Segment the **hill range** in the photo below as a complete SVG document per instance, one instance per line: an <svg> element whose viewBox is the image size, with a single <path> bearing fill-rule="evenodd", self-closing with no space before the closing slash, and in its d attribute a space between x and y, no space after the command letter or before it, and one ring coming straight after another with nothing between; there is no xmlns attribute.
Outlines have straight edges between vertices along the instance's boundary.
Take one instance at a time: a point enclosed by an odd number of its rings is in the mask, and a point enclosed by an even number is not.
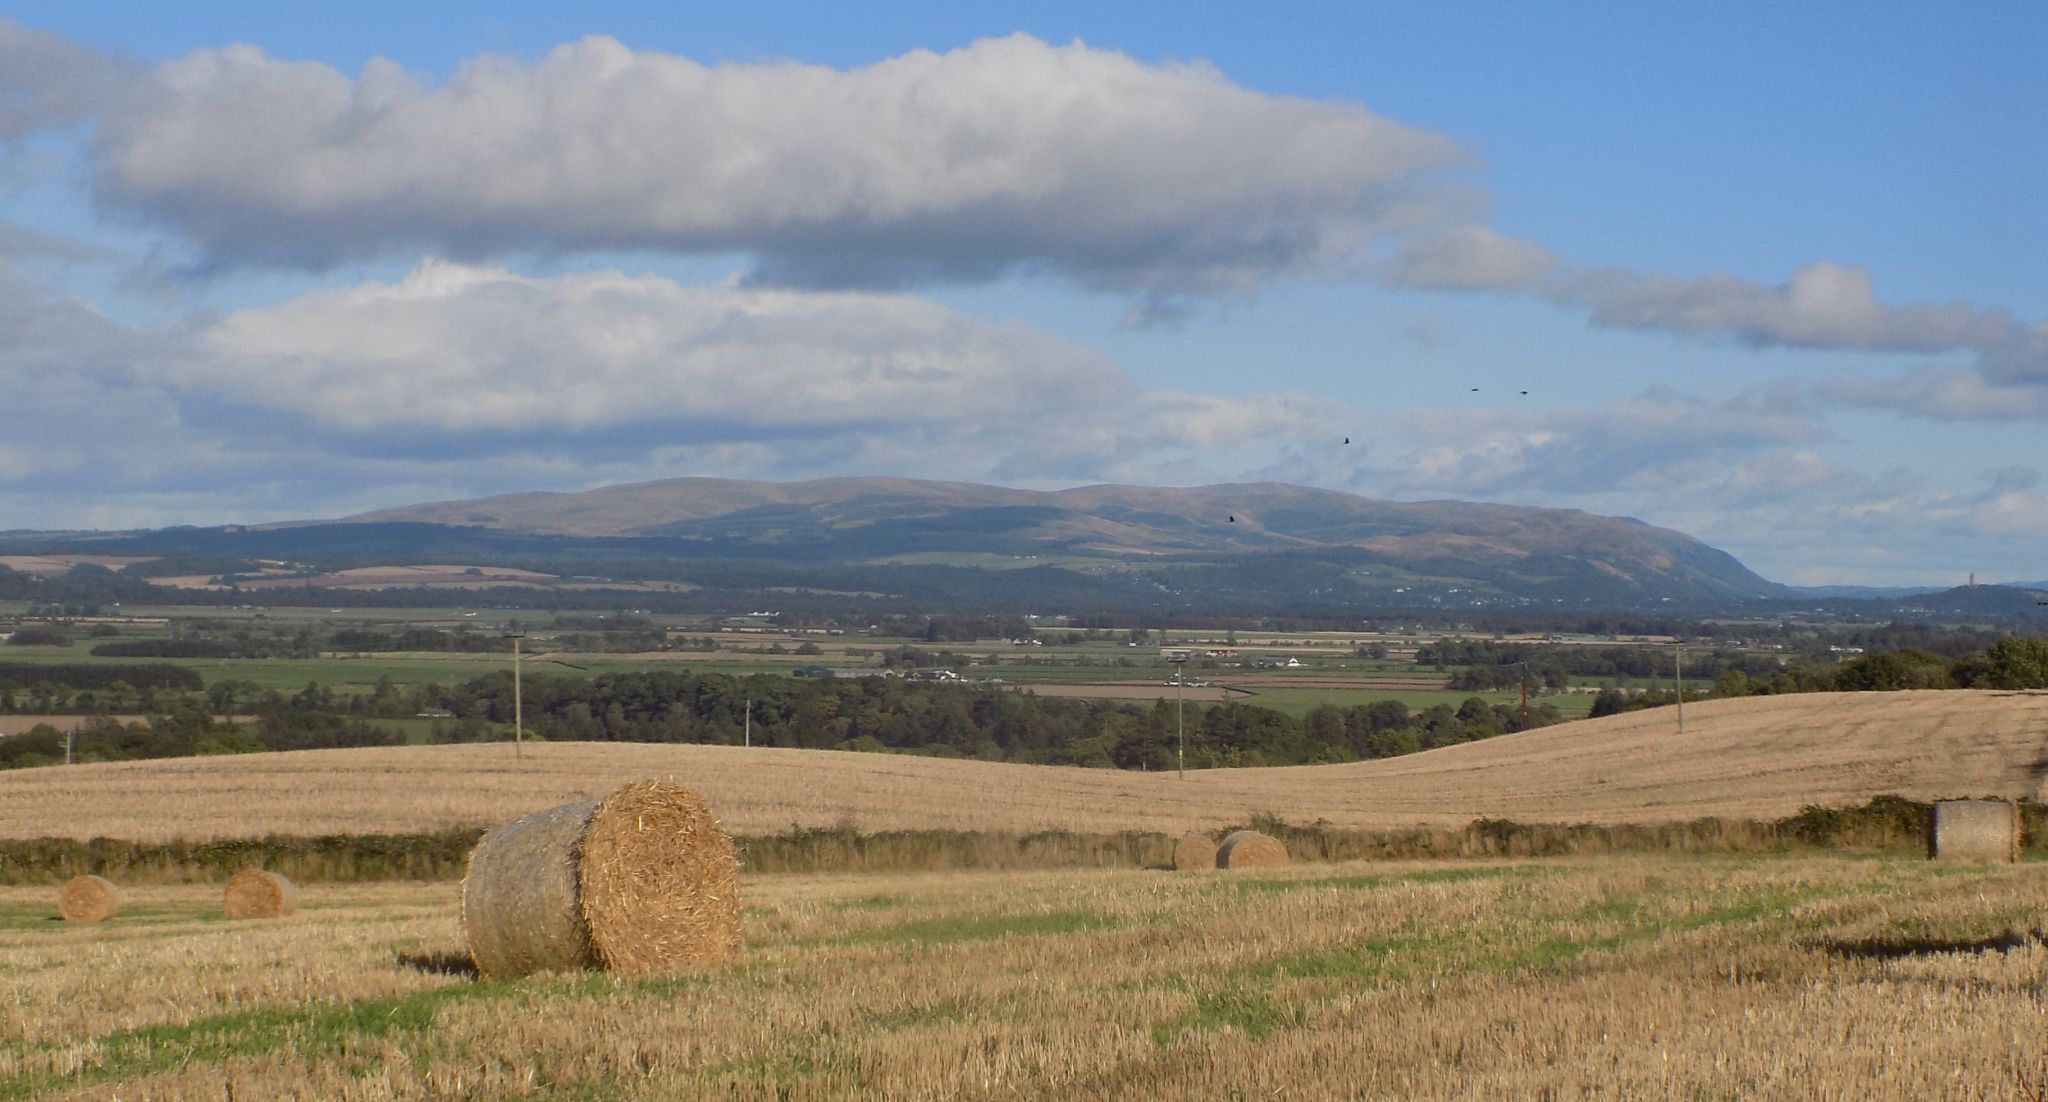
<svg viewBox="0 0 2048 1102"><path fill-rule="evenodd" d="M1121 562L1124 573L1164 559L1180 565L1250 556L1330 562L1360 591L1458 584L1495 593L1622 591L1649 596L1730 597L1774 595L1781 590L1724 553L1677 532L1632 520L1564 510L1447 501L1393 502L1279 483L1173 488L1101 485L1054 491L1031 491L972 484L881 478L833 479L787 484L687 478L608 487L572 494L531 493L379 511L346 518L356 523L407 522L562 536L659 538L701 545L701 551L869 562L942 561L981 566L1054 561L1083 572Z"/></svg>
<svg viewBox="0 0 2048 1102"><path fill-rule="evenodd" d="M606 743L529 744L520 757L504 743L310 751L38 768L0 773L0 837L108 837L144 841L258 836L266 834L400 833L492 823L653 776L674 776L701 790L730 831L753 834L849 824L863 830L1202 830L1245 821L1263 811L1300 824L1322 819L1341 827L1461 826L1480 817L1530 822L1657 823L1712 817L1759 819L1786 816L1809 804L1840 807L1888 793L1921 799L1986 796L2041 798L2048 761L2048 692L1921 691L1741 698L1689 704L1682 735L1668 707L1582 721L1389 759L1338 765L1142 773L829 751Z"/></svg>
<svg viewBox="0 0 2048 1102"><path fill-rule="evenodd" d="M1810 614L2006 623L2048 621L2048 594L1997 584L1942 590L1786 587L1763 579L1729 555L1685 534L1634 520L1567 510L1449 501L1393 502L1274 482L1174 488L1103 485L1048 491L890 478L842 478L788 484L685 477L566 493L526 493L407 506L327 520L113 533L0 533L0 565L87 560L120 564L127 590L99 587L60 598L70 603L153 600L144 578L190 590L261 590L263 603L409 603L368 593L414 587L414 600L574 608L636 606L673 613L769 609L826 616L1073 611L1116 618L1341 618L1395 610L1482 609L1712 615ZM18 580L0 572L0 597L32 598Z"/></svg>

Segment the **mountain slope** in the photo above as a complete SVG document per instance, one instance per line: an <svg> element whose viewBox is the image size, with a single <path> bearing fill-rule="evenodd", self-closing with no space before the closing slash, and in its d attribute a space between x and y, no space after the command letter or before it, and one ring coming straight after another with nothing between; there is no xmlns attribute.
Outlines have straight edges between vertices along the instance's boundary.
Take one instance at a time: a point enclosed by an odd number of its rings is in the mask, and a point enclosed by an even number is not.
<svg viewBox="0 0 2048 1102"><path fill-rule="evenodd" d="M578 493L530 493L391 509L345 518L355 523L420 523L582 537L657 537L702 545L703 554L783 552L791 559L869 561L933 554L1120 560L1288 555L1330 564L1365 588L1395 588L1407 580L1529 594L1594 591L1687 599L1773 596L1783 592L1727 555L1683 534L1632 520L1564 510L1447 501L1393 502L1276 483L1167 488L1103 485L1048 492L904 479L852 478L781 484L690 478L607 487Z"/></svg>

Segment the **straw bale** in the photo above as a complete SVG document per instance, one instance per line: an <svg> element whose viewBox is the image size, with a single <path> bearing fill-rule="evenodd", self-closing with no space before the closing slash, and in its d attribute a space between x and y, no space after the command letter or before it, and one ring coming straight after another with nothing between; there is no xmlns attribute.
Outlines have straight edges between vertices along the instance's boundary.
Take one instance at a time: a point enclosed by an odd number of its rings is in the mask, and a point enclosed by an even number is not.
<svg viewBox="0 0 2048 1102"><path fill-rule="evenodd" d="M95 922L107 920L117 914L121 904L120 892L112 882L95 875L80 875L66 882L60 889L57 906L60 917L66 922Z"/></svg>
<svg viewBox="0 0 2048 1102"><path fill-rule="evenodd" d="M1215 867L1227 869L1283 866L1291 863L1285 844L1269 835L1254 830L1240 830L1225 837L1217 849Z"/></svg>
<svg viewBox="0 0 2048 1102"><path fill-rule="evenodd" d="M2004 800L1948 800L1934 804L1929 841L1930 859L1974 863L2010 863L2018 860L2020 841L2018 805Z"/></svg>
<svg viewBox="0 0 2048 1102"><path fill-rule="evenodd" d="M296 887L289 879L267 870L252 867L240 871L229 881L224 898L225 916L230 920L272 918L292 915L296 910Z"/></svg>
<svg viewBox="0 0 2048 1102"><path fill-rule="evenodd" d="M1218 844L1206 835L1192 834L1179 839L1173 850L1172 867L1177 870L1213 869L1217 867Z"/></svg>
<svg viewBox="0 0 2048 1102"><path fill-rule="evenodd" d="M472 853L462 886L463 927L473 962L482 976L511 976L549 970L578 970L599 966L578 905L578 867L581 839L598 802L590 801L561 805L488 830Z"/></svg>
<svg viewBox="0 0 2048 1102"><path fill-rule="evenodd" d="M694 963L730 959L742 951L736 851L701 798L685 786L667 781L651 781L622 787L602 801L564 805L499 826L487 833L473 852L463 886L463 924L473 960L482 976L507 976L547 970L602 969L629 972L663 971Z"/></svg>

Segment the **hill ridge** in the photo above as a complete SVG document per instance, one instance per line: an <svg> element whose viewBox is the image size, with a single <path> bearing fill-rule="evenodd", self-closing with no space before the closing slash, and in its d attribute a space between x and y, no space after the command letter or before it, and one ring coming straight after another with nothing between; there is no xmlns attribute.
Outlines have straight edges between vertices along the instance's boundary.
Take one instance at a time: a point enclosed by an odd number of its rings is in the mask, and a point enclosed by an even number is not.
<svg viewBox="0 0 2048 1102"><path fill-rule="evenodd" d="M1333 557L1360 582L1378 565L1381 580L1406 576L1451 587L1465 583L1523 597L1612 591L1655 598L1739 598L1782 596L1784 592L1727 554L1682 533L1631 518L1602 516L1579 510L1441 500L1400 502L1272 481L1169 488L1101 483L1051 491L898 478L839 478L783 483L689 477L602 487L574 493L533 492L378 510L342 518L346 524L429 524L551 536L656 538L752 555L782 552L796 558L868 562L935 554L1034 558L1157 559L1168 556L1297 554Z"/></svg>

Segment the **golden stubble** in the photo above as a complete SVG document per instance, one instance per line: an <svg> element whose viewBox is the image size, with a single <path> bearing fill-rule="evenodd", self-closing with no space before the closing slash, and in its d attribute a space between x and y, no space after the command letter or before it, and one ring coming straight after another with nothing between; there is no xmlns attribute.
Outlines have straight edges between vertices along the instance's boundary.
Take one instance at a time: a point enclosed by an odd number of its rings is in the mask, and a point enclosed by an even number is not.
<svg viewBox="0 0 2048 1102"><path fill-rule="evenodd" d="M528 744L519 756L502 744L330 750L38 768L0 773L0 837L105 837L142 841L418 831L493 823L567 802L596 799L626 783L669 776L701 792L727 831L747 835L850 824L863 830L1156 831L1175 835L1245 822L1261 811L1301 824L1323 819L1340 828L1461 827L1475 818L1614 824L1779 817L1810 804L1841 807L1887 793L1919 798L2040 795L2034 768L2048 739L2048 692L1930 691L1747 698L1688 704L1682 735L1669 708L1556 726L1398 758L1341 765L1145 773L930 759L899 755L682 745Z"/></svg>
<svg viewBox="0 0 2048 1102"><path fill-rule="evenodd" d="M1309 866L1244 873L1048 872L747 877L746 958L665 977L547 976L487 983L445 971L459 945L453 885L308 886L299 916L258 927L207 920L203 887L138 890L140 913L88 931L18 920L0 929L0 972L9 980L0 1036L0 1097L223 1098L1158 1098L2012 1098L2042 1074L2048 954L2035 930L2048 914L2048 880L2037 866L1947 869L1904 859L1630 857L1539 862ZM249 1025L244 1052L181 1055L177 1028L256 1011L288 1022ZM136 1051L112 1033L161 1026L158 1054L115 1076L95 1069ZM18 916L49 892L2 889L0 913ZM438 1000L410 1025L377 1026L409 999ZM353 1010L354 1019L313 1027L312 1011Z"/></svg>

